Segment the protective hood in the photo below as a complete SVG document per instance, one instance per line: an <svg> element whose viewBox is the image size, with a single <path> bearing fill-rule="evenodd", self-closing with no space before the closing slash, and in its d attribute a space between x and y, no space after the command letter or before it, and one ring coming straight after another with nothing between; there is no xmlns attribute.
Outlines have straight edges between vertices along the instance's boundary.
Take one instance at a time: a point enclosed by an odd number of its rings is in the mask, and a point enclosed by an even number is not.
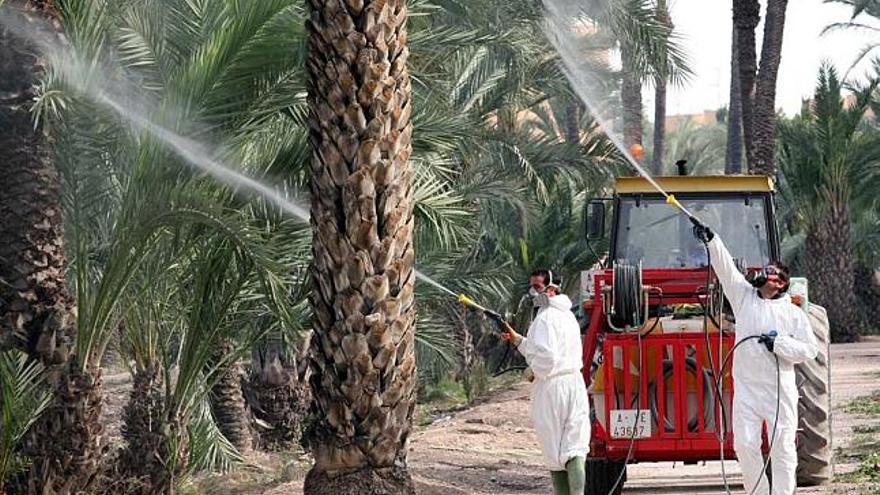
<svg viewBox="0 0 880 495"><path fill-rule="evenodd" d="M772 299L764 299L760 296L760 292L758 290L759 298L762 300L775 304L779 304L786 303L791 304L791 296L787 292L783 293Z"/></svg>
<svg viewBox="0 0 880 495"><path fill-rule="evenodd" d="M549 299L549 307L552 307L556 309L568 311L572 308L572 301L567 295L563 294L559 294Z"/></svg>

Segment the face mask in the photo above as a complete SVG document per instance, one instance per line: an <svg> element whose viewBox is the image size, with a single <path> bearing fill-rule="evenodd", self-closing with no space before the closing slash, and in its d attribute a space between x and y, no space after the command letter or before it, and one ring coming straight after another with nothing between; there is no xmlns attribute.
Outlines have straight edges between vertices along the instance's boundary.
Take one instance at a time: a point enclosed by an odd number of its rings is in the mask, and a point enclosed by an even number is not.
<svg viewBox="0 0 880 495"><path fill-rule="evenodd" d="M534 287L530 287L528 291L528 296L533 299L538 295L540 294Z"/></svg>
<svg viewBox="0 0 880 495"><path fill-rule="evenodd" d="M535 295L532 299L534 306L539 308L544 307L549 305L549 296L544 291L543 293L539 293Z"/></svg>

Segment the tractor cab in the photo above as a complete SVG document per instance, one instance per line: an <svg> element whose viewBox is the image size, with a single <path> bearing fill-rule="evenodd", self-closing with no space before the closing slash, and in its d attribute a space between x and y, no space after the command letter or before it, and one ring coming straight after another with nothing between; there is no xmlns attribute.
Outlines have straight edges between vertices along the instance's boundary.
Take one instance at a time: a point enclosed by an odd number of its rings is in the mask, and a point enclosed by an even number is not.
<svg viewBox="0 0 880 495"><path fill-rule="evenodd" d="M696 176L657 178L658 183L668 192L674 195L690 211L719 234L732 254L749 267L760 267L779 256L779 242L774 218L773 187L768 177L759 176L703 177ZM664 197L644 179L631 177L617 179L615 195L612 199L614 215L611 228L610 259L641 263L644 269L673 269L706 268L707 262L704 246L692 235L692 224L679 210L667 204ZM605 201L593 200L588 209L588 225L601 225L605 222L594 219L599 215L604 216ZM594 230L590 237L596 237L599 233Z"/></svg>
<svg viewBox="0 0 880 495"><path fill-rule="evenodd" d="M695 239L689 218L672 205L645 178L618 178L613 197L590 200L586 214L587 238L596 241L610 230L609 254L606 265L582 274L583 309L590 322L583 340L583 374L590 400L592 425L587 480L587 495L621 492L627 463L673 461L689 463L708 460L735 459L731 418L734 389L730 351L735 343L735 322L725 301L723 291L710 267L705 246ZM757 269L779 258L779 239L775 219L773 182L766 176L679 176L656 178L660 186L720 236L742 270ZM613 211L610 228L606 228L606 208Z"/></svg>

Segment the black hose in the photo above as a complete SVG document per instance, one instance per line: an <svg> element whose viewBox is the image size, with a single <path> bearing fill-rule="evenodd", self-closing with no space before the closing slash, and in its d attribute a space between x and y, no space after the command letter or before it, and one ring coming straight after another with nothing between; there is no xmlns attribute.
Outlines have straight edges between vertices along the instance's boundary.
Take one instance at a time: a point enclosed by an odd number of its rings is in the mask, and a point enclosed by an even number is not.
<svg viewBox="0 0 880 495"><path fill-rule="evenodd" d="M654 322L651 327L647 332L643 334L643 337L646 337L652 333L657 327L661 317L661 312L663 305L663 294L662 290L658 288L657 290L659 299L659 302L657 308L657 313ZM651 315L646 315L647 318Z"/></svg>
<svg viewBox="0 0 880 495"><path fill-rule="evenodd" d="M767 458L760 473L765 473L771 459L772 450L775 440L775 436L777 431L781 399L780 395L781 389L781 375L778 357L774 352L773 354L776 366L777 376L777 394L776 408L773 427L771 434ZM752 335L745 338L736 343L726 355L720 370L718 383L719 383L728 364L735 351L739 346L748 341L754 339L760 339L762 335ZM754 495L755 491L760 483L760 476L758 481L748 495ZM726 478L724 479L725 486L729 492ZM722 401L722 411L724 406Z"/></svg>
<svg viewBox="0 0 880 495"><path fill-rule="evenodd" d="M642 314L641 297L642 290L639 266L631 264L626 260L618 260L614 265L612 288L613 290L612 313L617 323L623 327L641 327L644 323L644 318Z"/></svg>
<svg viewBox="0 0 880 495"><path fill-rule="evenodd" d="M716 392L716 399L719 403L722 420L722 438L727 429L727 417L726 406L721 391L721 387L724 375L724 371L730 359L734 354L735 349L747 341L753 339L759 339L761 335L752 335L741 340L735 344L725 356L715 380L713 381ZM779 365L778 356L774 353L777 375L777 397L776 408L768 455L763 466L761 473L766 472L775 439L778 423L781 399L780 395L781 389L781 375ZM707 319L711 318L718 329L720 340L723 333L721 327L714 319L709 316L708 304L702 304L704 311L704 334L706 339L707 349L710 365L714 372L714 359L712 354L707 325ZM704 243L707 256L707 270L706 293L707 301L709 296L709 287L711 280L711 256L708 243ZM722 456L722 476L727 494L731 493L723 463L723 451L724 447L723 442L721 446ZM760 484L761 476L757 482L748 495L752 495Z"/></svg>

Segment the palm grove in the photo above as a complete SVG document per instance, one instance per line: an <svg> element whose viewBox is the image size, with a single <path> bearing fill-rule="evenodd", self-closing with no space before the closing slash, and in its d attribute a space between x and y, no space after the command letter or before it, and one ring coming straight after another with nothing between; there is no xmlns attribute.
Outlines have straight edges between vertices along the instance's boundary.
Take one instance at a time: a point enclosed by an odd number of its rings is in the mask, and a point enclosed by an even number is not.
<svg viewBox="0 0 880 495"><path fill-rule="evenodd" d="M574 95L541 31L542 9L536 2L324 1L164 0L161 9L142 1L67 0L54 2L6 0L0 20L0 154L5 187L0 202L0 320L2 324L2 475L8 492L172 493L198 471L230 468L252 448L282 450L297 444L306 419L315 465L306 482L307 493L413 491L404 459L418 389L451 376L477 395L487 369L500 358L487 323L461 312L446 295L414 280L416 266L439 282L516 313L523 275L537 265L561 267L569 280L596 261L582 241L580 215L585 199L606 189L609 175L627 173L624 162ZM788 257L811 279L817 301L829 307L836 338L850 341L877 316L877 221L878 132L873 117L875 84L850 88L832 67L822 67L815 96L798 116L775 123L774 97L786 2L768 1L760 61L753 41L761 10L758 2L735 2L731 68L735 76L725 130L684 128L666 134L661 124L645 137L640 87L655 89L655 123L663 123L666 84L685 84L690 70L665 1L631 0L609 8L601 2L585 2L585 14L597 28L583 35L584 51L620 48L624 64L619 72L590 55L591 70L609 75L608 98L618 98L627 142L652 142L655 172L674 159L688 158L706 172L727 158L726 171L752 170L777 176ZM200 157L226 164L312 204L308 222L189 166ZM104 377L122 371L133 381L119 440L103 434ZM137 103L121 114L100 97ZM183 139L165 140L145 120Z"/></svg>

